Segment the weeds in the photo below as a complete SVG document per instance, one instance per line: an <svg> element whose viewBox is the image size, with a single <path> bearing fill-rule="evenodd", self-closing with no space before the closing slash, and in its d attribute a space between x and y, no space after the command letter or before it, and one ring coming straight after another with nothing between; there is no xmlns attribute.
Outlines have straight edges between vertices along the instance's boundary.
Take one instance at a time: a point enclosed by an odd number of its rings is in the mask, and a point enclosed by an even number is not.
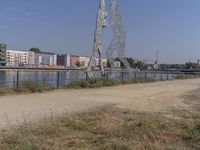
<svg viewBox="0 0 200 150"><path fill-rule="evenodd" d="M76 81L72 81L69 85L65 86L65 88L71 88L75 89L86 88L90 88L107 87L114 86L122 84L128 84L143 83L154 82L154 80L149 78L145 79L146 78L140 78L136 79L128 79L120 80L104 79L92 79Z"/></svg>
<svg viewBox="0 0 200 150"><path fill-rule="evenodd" d="M195 75L188 75L182 74L184 75L178 75L174 78L180 80L190 79L199 78L199 76Z"/></svg>
<svg viewBox="0 0 200 150"><path fill-rule="evenodd" d="M193 149L200 149L200 133L199 129L200 121L200 117L193 122L189 122L185 123L185 120L177 120L163 117L161 114L156 114L138 113L129 111L124 114L124 111L116 108L109 108L78 115L74 115L70 117L61 117L47 120L33 124L29 124L2 132L0 138L0 147L4 150L8 149L23 150L29 149L30 150L49 150L72 149L89 149L112 150L120 150L143 149Z"/></svg>
<svg viewBox="0 0 200 150"><path fill-rule="evenodd" d="M2 88L0 88L0 96L9 95L23 93L37 93L35 92L39 93L50 90L54 89L49 87L50 86L45 86L45 87L38 83L33 81L24 81L20 83L18 87Z"/></svg>

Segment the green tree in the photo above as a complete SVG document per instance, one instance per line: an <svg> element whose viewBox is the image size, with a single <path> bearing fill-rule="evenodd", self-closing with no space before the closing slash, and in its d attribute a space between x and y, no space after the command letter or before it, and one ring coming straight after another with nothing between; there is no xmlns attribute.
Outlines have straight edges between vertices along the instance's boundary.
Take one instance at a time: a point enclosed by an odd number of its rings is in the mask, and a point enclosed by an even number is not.
<svg viewBox="0 0 200 150"><path fill-rule="evenodd" d="M32 51L36 53L37 53L41 52L39 48L32 48L28 51Z"/></svg>
<svg viewBox="0 0 200 150"><path fill-rule="evenodd" d="M76 64L77 67L80 67L81 65L79 61L77 61Z"/></svg>

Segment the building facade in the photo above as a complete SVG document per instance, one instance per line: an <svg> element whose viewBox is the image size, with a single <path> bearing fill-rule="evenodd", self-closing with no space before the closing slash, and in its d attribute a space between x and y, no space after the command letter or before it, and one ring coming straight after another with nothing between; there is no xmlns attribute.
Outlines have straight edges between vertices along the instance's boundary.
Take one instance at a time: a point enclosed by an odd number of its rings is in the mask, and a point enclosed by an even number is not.
<svg viewBox="0 0 200 150"><path fill-rule="evenodd" d="M57 55L53 53L39 52L41 53L35 53L34 56L35 64L37 65L41 65L56 66L57 64Z"/></svg>
<svg viewBox="0 0 200 150"><path fill-rule="evenodd" d="M35 63L34 60L34 52L28 51L12 50L7 50L6 53L6 65L9 66L17 67L21 66L32 65Z"/></svg>
<svg viewBox="0 0 200 150"><path fill-rule="evenodd" d="M7 45L5 44L0 44L0 66L5 66L6 64L6 55Z"/></svg>
<svg viewBox="0 0 200 150"><path fill-rule="evenodd" d="M79 62L80 60L80 66L83 68L87 68L89 63L90 59L89 57L84 57L80 56Z"/></svg>
<svg viewBox="0 0 200 150"><path fill-rule="evenodd" d="M105 58L103 58L102 61L104 67L107 67L107 59ZM96 67L99 66L99 59L97 58L95 58L95 62L94 66Z"/></svg>
<svg viewBox="0 0 200 150"><path fill-rule="evenodd" d="M57 58L57 66L64 66L65 68L70 67L70 56L69 55L65 55L61 54L60 56L58 53Z"/></svg>
<svg viewBox="0 0 200 150"><path fill-rule="evenodd" d="M121 62L119 61L114 61L114 67L117 68L121 68Z"/></svg>
<svg viewBox="0 0 200 150"><path fill-rule="evenodd" d="M79 67L78 64L80 64L80 56L76 55L70 55L70 67Z"/></svg>

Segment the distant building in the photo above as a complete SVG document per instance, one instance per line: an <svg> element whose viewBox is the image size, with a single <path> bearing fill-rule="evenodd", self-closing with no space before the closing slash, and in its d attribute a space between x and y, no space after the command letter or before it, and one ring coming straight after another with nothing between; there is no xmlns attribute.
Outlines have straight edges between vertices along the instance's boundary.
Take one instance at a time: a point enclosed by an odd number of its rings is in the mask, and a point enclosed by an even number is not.
<svg viewBox="0 0 200 150"><path fill-rule="evenodd" d="M58 54L57 57L57 66L64 66L65 68L70 67L70 56L69 55L65 55L61 54L62 55Z"/></svg>
<svg viewBox="0 0 200 150"><path fill-rule="evenodd" d="M107 64L108 60L104 58L105 59L102 59L103 66L106 67L107 67ZM98 66L99 66L99 59L97 57L95 60L95 64L93 65Z"/></svg>
<svg viewBox="0 0 200 150"><path fill-rule="evenodd" d="M86 68L88 66L90 59L90 57L83 57L81 56L79 60L80 62L80 66L84 68Z"/></svg>
<svg viewBox="0 0 200 150"><path fill-rule="evenodd" d="M57 64L57 55L53 53L41 52L39 53L35 53L34 56L35 64L38 65L43 65L56 66Z"/></svg>
<svg viewBox="0 0 200 150"><path fill-rule="evenodd" d="M77 67L77 64L80 63L80 56L76 55L70 55L70 67Z"/></svg>
<svg viewBox="0 0 200 150"><path fill-rule="evenodd" d="M27 65L33 65L35 63L34 60L34 52L28 51L12 50L7 50L6 53L6 65L9 66L15 66L15 67Z"/></svg>
<svg viewBox="0 0 200 150"><path fill-rule="evenodd" d="M5 66L6 64L6 55L7 45L5 44L0 44L0 66Z"/></svg>
<svg viewBox="0 0 200 150"><path fill-rule="evenodd" d="M119 61L114 61L114 67L117 68L121 68L121 62Z"/></svg>

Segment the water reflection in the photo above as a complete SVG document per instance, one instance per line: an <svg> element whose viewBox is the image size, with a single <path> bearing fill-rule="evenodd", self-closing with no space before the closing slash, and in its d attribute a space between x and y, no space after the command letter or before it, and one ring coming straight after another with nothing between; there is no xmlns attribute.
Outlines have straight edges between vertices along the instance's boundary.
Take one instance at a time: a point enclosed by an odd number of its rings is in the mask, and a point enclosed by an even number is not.
<svg viewBox="0 0 200 150"><path fill-rule="evenodd" d="M29 81L33 81L46 85L54 86L55 88L59 83L59 86L63 86L68 84L70 82L75 80L86 79L86 75L84 71L76 71L73 70L69 71L62 71L58 73L59 72L51 71L20 71L19 74L19 82L28 80ZM176 75L174 74L163 73L157 72L144 72L140 71L142 72L133 72L133 77L131 78L142 78L140 77L147 78L151 78L157 80L163 80L170 79L168 80L175 78ZM0 71L0 85L1 87L6 86L12 86L16 83L17 79L17 71ZM115 72L114 74L108 73L107 75L111 78L115 80L119 80L123 78L126 79L126 78L130 78L129 72ZM99 72L94 72L94 76L97 77L101 77L101 73ZM59 77L59 81L58 83L58 79Z"/></svg>

